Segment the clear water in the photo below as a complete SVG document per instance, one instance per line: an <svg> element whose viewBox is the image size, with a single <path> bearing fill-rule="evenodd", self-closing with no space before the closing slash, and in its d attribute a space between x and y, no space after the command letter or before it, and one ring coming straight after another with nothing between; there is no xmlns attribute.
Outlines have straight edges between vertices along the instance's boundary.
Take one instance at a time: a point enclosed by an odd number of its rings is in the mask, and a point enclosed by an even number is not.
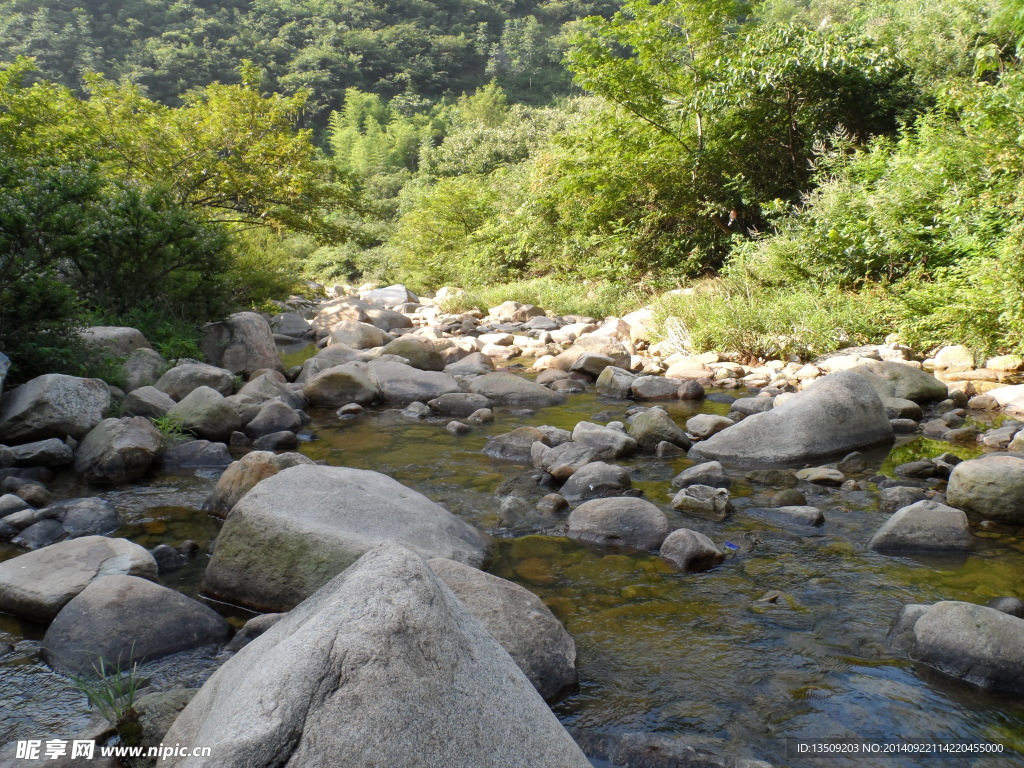
<svg viewBox="0 0 1024 768"><path fill-rule="evenodd" d="M669 509L670 478L690 464L686 458L662 460L646 456L625 461L644 496L663 508L675 522L737 546L723 565L704 574L678 575L652 554L584 546L562 537L557 520L540 534L520 535L498 528L498 485L529 470L523 465L490 459L481 453L487 437L526 424L571 428L580 420L624 420L630 404L586 394L571 396L567 405L534 413L498 412L496 422L459 437L445 432L446 419L416 422L395 411L376 411L343 421L329 411L313 413L316 440L301 447L310 458L387 473L499 537L490 570L533 590L556 613L576 640L582 690L555 707L566 726L604 733L647 731L683 736L688 742L725 755L766 759L778 765L830 765L838 762L787 759L786 738L845 737L996 741L1021 752L1017 757L945 758L941 765L1011 766L1024 764L1024 697L986 694L913 663L889 646L888 631L903 604L950 599L984 602L998 596L1024 597L1024 538L1012 527L978 532L976 552L959 558L899 558L867 552L866 543L887 515L877 510L874 491L866 478L903 462L949 450L967 458L978 449L918 438L872 455L862 491L806 490L809 502L825 509L826 525L811 532L773 526L743 514L742 507L764 502L773 489L739 483L732 489L738 509L723 523L685 516ZM0 641L15 645L15 652L0 660L0 741L31 736L65 736L84 723L84 698L40 663L37 648L44 629L0 616ZM214 480L208 477L160 477L150 484L109 493L128 522L119 533L148 546L192 538L205 547L216 534L217 524L199 509ZM191 659L177 669L165 665L149 676L160 688L201 675L216 659ZM196 597L206 556L165 583ZM727 404L707 401L668 406L679 424L695 412L727 412ZM856 766L917 765L924 759L859 758ZM245 612L228 611L234 621L243 621ZM0 549L0 559L18 554Z"/></svg>

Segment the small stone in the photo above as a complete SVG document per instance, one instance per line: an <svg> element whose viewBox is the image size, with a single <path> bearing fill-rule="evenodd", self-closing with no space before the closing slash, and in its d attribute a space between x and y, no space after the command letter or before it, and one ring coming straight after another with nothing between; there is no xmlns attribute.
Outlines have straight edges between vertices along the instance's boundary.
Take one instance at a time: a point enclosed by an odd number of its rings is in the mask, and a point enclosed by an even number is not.
<svg viewBox="0 0 1024 768"><path fill-rule="evenodd" d="M701 533L685 528L675 530L664 540L659 555L681 570L688 572L698 572L705 571L724 561L724 555L707 536Z"/></svg>
<svg viewBox="0 0 1024 768"><path fill-rule="evenodd" d="M814 467L801 470L796 473L797 478L813 484L835 487L841 486L846 479L844 474L837 469L826 467Z"/></svg>
<svg viewBox="0 0 1024 768"><path fill-rule="evenodd" d="M472 427L468 424L453 420L446 425L446 431L454 435L462 435L467 434L472 431Z"/></svg>
<svg viewBox="0 0 1024 768"><path fill-rule="evenodd" d="M692 466L675 476L672 481L672 487L677 488L683 488L693 485L702 485L726 489L731 488L731 482L720 462L716 461L711 461Z"/></svg>
<svg viewBox="0 0 1024 768"><path fill-rule="evenodd" d="M544 496L537 504L537 510L546 515L556 515L569 507L569 502L561 495L556 493L552 493Z"/></svg>
<svg viewBox="0 0 1024 768"><path fill-rule="evenodd" d="M346 417L355 416L363 413L365 409L361 404L355 403L348 403L348 404L341 406L336 413L339 417Z"/></svg>

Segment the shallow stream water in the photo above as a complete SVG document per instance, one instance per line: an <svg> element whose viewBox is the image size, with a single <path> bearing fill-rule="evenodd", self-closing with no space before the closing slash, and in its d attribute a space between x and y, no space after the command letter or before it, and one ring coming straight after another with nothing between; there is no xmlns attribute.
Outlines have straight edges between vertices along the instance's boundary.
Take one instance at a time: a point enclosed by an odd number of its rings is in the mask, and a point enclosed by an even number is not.
<svg viewBox="0 0 1024 768"><path fill-rule="evenodd" d="M971 458L979 449L917 438L871 455L861 491L802 487L810 503L825 510L826 525L814 530L772 525L745 515L742 507L763 503L775 489L735 482L732 492L738 510L721 523L671 511L670 479L691 462L645 456L623 461L646 498L664 508L676 527L687 526L735 546L724 564L704 574L677 574L652 554L587 546L557 535L558 520L543 534L524 535L499 528L499 485L530 470L524 465L490 459L481 452L487 437L527 424L571 428L579 421L624 420L631 403L588 394L571 395L567 405L535 412L497 411L495 423L458 437L444 430L447 419L415 421L395 411L371 411L343 421L330 411L312 413L315 439L299 449L315 460L384 472L497 536L490 571L535 591L565 624L577 644L581 689L554 709L566 727L597 733L649 732L684 737L689 743L723 755L764 759L778 765L835 765L840 761L787 757L787 739L836 737L998 742L1017 756L941 759L940 766L1024 766L1024 698L987 694L913 663L889 644L888 633L903 604L949 599L983 603L997 596L1024 597L1024 539L1018 529L975 530L977 545L971 556L951 558L891 557L867 551L867 542L888 515L877 510L875 489L865 479L904 461L949 451ZM38 649L44 628L0 615L0 642L14 645L15 652L0 659L0 743L19 738L69 737L86 722L83 696L39 661ZM118 533L149 547L193 538L204 547L216 536L218 524L199 510L215 479L203 473L197 476L162 476L145 485L106 492L127 522ZM173 665L154 665L143 670L156 687L199 683L216 662L199 653ZM206 555L163 582L198 597ZM726 413L728 404L709 400L665 406L680 425L696 412ZM850 766L929 765L927 758L860 757ZM51 486L58 495L82 495L84 491L67 481ZM239 625L248 614L219 605ZM0 549L0 560L21 553L9 547Z"/></svg>

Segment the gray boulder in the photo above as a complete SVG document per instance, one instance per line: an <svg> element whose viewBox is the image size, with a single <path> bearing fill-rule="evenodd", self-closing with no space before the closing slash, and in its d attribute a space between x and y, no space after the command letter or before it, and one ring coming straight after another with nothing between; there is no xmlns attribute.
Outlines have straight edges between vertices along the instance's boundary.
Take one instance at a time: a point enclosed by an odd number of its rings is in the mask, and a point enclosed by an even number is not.
<svg viewBox="0 0 1024 768"><path fill-rule="evenodd" d="M944 400L949 396L947 385L925 371L898 362L888 361L868 361L850 369L851 372L865 379L881 398L890 398L908 400L918 403L932 401Z"/></svg>
<svg viewBox="0 0 1024 768"><path fill-rule="evenodd" d="M609 366L602 371L595 384L595 390L600 394L623 399L630 397L632 384L638 377L627 370L613 366Z"/></svg>
<svg viewBox="0 0 1024 768"><path fill-rule="evenodd" d="M693 485L701 485L728 490L731 486L731 481L720 462L713 461L691 466L677 475L672 480L672 487L677 488L683 488Z"/></svg>
<svg viewBox="0 0 1024 768"><path fill-rule="evenodd" d="M244 431L247 436L254 439L280 432L296 432L304 425L305 421L302 414L280 400L272 400L263 404L256 416L245 425Z"/></svg>
<svg viewBox="0 0 1024 768"><path fill-rule="evenodd" d="M489 356L476 352L474 352L455 362L450 363L445 366L444 372L454 375L462 376L485 375L494 371L494 365Z"/></svg>
<svg viewBox="0 0 1024 768"><path fill-rule="evenodd" d="M178 592L134 576L112 575L94 579L60 611L48 629L43 640L44 653L49 663L58 670L92 673L97 667L99 659L124 670L136 662L143 662L193 648L225 642L231 632L228 623L210 608Z"/></svg>
<svg viewBox="0 0 1024 768"><path fill-rule="evenodd" d="M620 341L610 336L595 334L589 334L576 339L571 347L558 355L551 361L550 367L565 371L571 370L573 364L586 353L591 353L603 356L611 359L613 365L618 368L628 369L630 365L630 353Z"/></svg>
<svg viewBox="0 0 1024 768"><path fill-rule="evenodd" d="M394 284L383 288L377 288L359 292L359 300L367 304L378 307L388 308L411 302L418 302L417 297L402 284Z"/></svg>
<svg viewBox="0 0 1024 768"><path fill-rule="evenodd" d="M443 357L429 341L416 336L404 335L385 344L382 350L382 354L391 354L399 356L408 360L408 364L417 369L429 371L444 371L445 363Z"/></svg>
<svg viewBox="0 0 1024 768"><path fill-rule="evenodd" d="M274 340L270 324L262 315L252 312L240 312L232 315L224 321L208 324L203 329L200 347L204 355L215 365L236 374L247 375L261 369L283 370L283 365Z"/></svg>
<svg viewBox="0 0 1024 768"><path fill-rule="evenodd" d="M271 329L273 333L279 334L296 338L301 338L313 332L313 326L301 315L294 312L284 312L273 316L269 321Z"/></svg>
<svg viewBox="0 0 1024 768"><path fill-rule="evenodd" d="M357 366L349 364L341 364L321 371L310 377L303 385L303 393L311 406L336 408L348 403L370 404L378 395L378 388L365 372Z"/></svg>
<svg viewBox="0 0 1024 768"><path fill-rule="evenodd" d="M223 442L227 441L233 432L239 430L241 423L238 413L224 397L214 389L205 386L201 386L191 391L166 414L179 420L184 428L198 436L212 441Z"/></svg>
<svg viewBox="0 0 1024 768"><path fill-rule="evenodd" d="M816 527L821 526L824 522L824 516L820 509L812 506L800 505L786 505L772 508L750 507L742 510L746 513L770 522L788 525L796 525Z"/></svg>
<svg viewBox="0 0 1024 768"><path fill-rule="evenodd" d="M390 332L397 329L412 328L414 324L408 316L396 311L375 307L371 307L366 310L367 318L371 324L386 332Z"/></svg>
<svg viewBox="0 0 1024 768"><path fill-rule="evenodd" d="M271 400L279 399L298 411L304 409L310 404L302 393L300 384L289 385L283 375L276 371L269 371L245 383L236 395L242 397L248 397L258 403L264 403Z"/></svg>
<svg viewBox="0 0 1024 768"><path fill-rule="evenodd" d="M534 465L543 469L558 481L564 481L583 467L594 460L594 450L570 441L548 448L541 443L535 443L534 446L540 445L543 450L539 450L533 461Z"/></svg>
<svg viewBox="0 0 1024 768"><path fill-rule="evenodd" d="M575 642L558 620L538 597L519 585L451 560L431 559L427 563L508 653L546 701L555 702L578 689Z"/></svg>
<svg viewBox="0 0 1024 768"><path fill-rule="evenodd" d="M132 352L120 367L121 376L125 392L130 392L140 387L154 385L168 368L168 363L160 354L151 349L141 348Z"/></svg>
<svg viewBox="0 0 1024 768"><path fill-rule="evenodd" d="M631 455L637 451L639 447L637 441L623 432L614 428L595 424L590 422L582 421L577 423L572 432L572 440L595 451L595 458L602 459L619 458Z"/></svg>
<svg viewBox="0 0 1024 768"><path fill-rule="evenodd" d="M399 405L406 405L413 402L426 402L440 397L445 394L461 391L460 387L452 375L443 372L425 371L397 362L378 362L368 364L369 378L376 386L383 401Z"/></svg>
<svg viewBox="0 0 1024 768"><path fill-rule="evenodd" d="M182 363L166 371L154 385L159 390L163 391L176 401L180 401L195 390L201 387L207 387L225 396L232 394L235 387L235 377L231 372L225 369L201 363Z"/></svg>
<svg viewBox="0 0 1024 768"><path fill-rule="evenodd" d="M262 611L282 611L295 606L377 544L387 541L402 543L427 556L445 557L476 566L482 562L489 546L489 537L425 497L376 472L340 467L301 465L288 468L260 482L235 505L222 530L204 580L205 593Z"/></svg>
<svg viewBox="0 0 1024 768"><path fill-rule="evenodd" d="M632 497L593 499L580 505L569 514L567 536L571 538L605 545L609 544L648 550L659 548L668 535L670 527L668 518L658 507L644 500Z"/></svg>
<svg viewBox="0 0 1024 768"><path fill-rule="evenodd" d="M947 500L949 504L964 510L972 516L1015 524L1024 524L1024 459L1006 455L991 455L979 459L964 461L954 467L949 479L947 491Z"/></svg>
<svg viewBox="0 0 1024 768"><path fill-rule="evenodd" d="M105 326L94 326L80 330L79 335L84 345L99 354L108 357L121 357L129 355L137 349L151 349L151 346L143 334L137 329L129 327Z"/></svg>
<svg viewBox="0 0 1024 768"><path fill-rule="evenodd" d="M699 484L692 484L682 488L676 493L671 502L671 506L675 509L715 520L724 520L733 510L728 490Z"/></svg>
<svg viewBox="0 0 1024 768"><path fill-rule="evenodd" d="M157 565L152 555L142 547L127 540L94 536L88 536L54 544L0 563L0 611L43 623L49 623L66 604L96 578L112 575L127 575L153 579L157 578Z"/></svg>
<svg viewBox="0 0 1024 768"><path fill-rule="evenodd" d="M966 514L961 510L933 501L919 501L899 510L882 525L869 542L869 548L880 551L966 551L972 548L972 538Z"/></svg>
<svg viewBox="0 0 1024 768"><path fill-rule="evenodd" d="M110 406L110 391L101 379L87 379L59 374L47 374L31 380L14 390L5 393L0 408L0 441L8 443L25 443L49 438L82 437L103 419L104 412Z"/></svg>
<svg viewBox="0 0 1024 768"><path fill-rule="evenodd" d="M544 433L533 427L520 427L510 432L490 437L483 451L486 455L497 459L522 462L531 460L533 455L533 445L538 442L545 447L551 442Z"/></svg>
<svg viewBox="0 0 1024 768"><path fill-rule="evenodd" d="M656 407L637 414L630 419L627 429L629 436L633 438L642 449L654 450L660 442L668 442L688 450L693 444L684 430L680 428L664 410Z"/></svg>
<svg viewBox="0 0 1024 768"><path fill-rule="evenodd" d="M175 401L166 393L149 385L136 388L127 394L123 402L122 413L126 416L138 416L152 419L162 417L175 405Z"/></svg>
<svg viewBox="0 0 1024 768"><path fill-rule="evenodd" d="M343 344L354 349L369 349L383 346L391 339L390 335L371 324L352 320L344 320L333 327L331 331L330 340L332 344Z"/></svg>
<svg viewBox="0 0 1024 768"><path fill-rule="evenodd" d="M659 555L680 570L687 572L699 572L708 570L724 561L724 555L717 547L710 538L701 533L685 528L674 530L661 545Z"/></svg>
<svg viewBox="0 0 1024 768"><path fill-rule="evenodd" d="M815 461L847 453L853 450L885 444L893 441L893 431L879 397L865 379L849 371L831 374L816 381L813 385L769 411L753 415L697 444L688 452L691 458L715 459L725 463L764 467L789 465Z"/></svg>
<svg viewBox="0 0 1024 768"><path fill-rule="evenodd" d="M167 447L158 462L160 467L166 470L181 469L212 468L227 468L234 460L231 456L226 445L222 443L203 440L186 440L188 441L173 444Z"/></svg>
<svg viewBox="0 0 1024 768"><path fill-rule="evenodd" d="M74 452L68 444L57 438L51 438L44 440L10 447L0 446L0 467L57 467L69 464L74 460Z"/></svg>
<svg viewBox="0 0 1024 768"><path fill-rule="evenodd" d="M511 373L500 372L487 374L472 382L469 387L470 392L484 396L494 405L537 408L558 405L566 403L566 394L555 392L543 386Z"/></svg>
<svg viewBox="0 0 1024 768"><path fill-rule="evenodd" d="M962 602L942 601L927 608L913 624L912 658L986 690L1024 693L1024 620L989 607Z"/></svg>
<svg viewBox="0 0 1024 768"><path fill-rule="evenodd" d="M631 395L637 400L678 400L681 383L678 379L672 379L659 376L652 376L648 375L636 377L631 386Z"/></svg>
<svg viewBox="0 0 1024 768"><path fill-rule="evenodd" d="M272 476L284 469L302 464L313 464L312 460L298 453L288 453L277 455L267 451L254 451L247 454L239 460L230 464L218 480L207 507L211 514L217 517L226 518L236 503L260 481Z"/></svg>
<svg viewBox="0 0 1024 768"><path fill-rule="evenodd" d="M922 489L905 486L897 486L880 489L878 494L879 500L879 508L883 511L891 513L920 501L924 501L928 499L927 495Z"/></svg>
<svg viewBox="0 0 1024 768"><path fill-rule="evenodd" d="M599 461L594 461L583 466L571 475L559 492L569 501L578 501L623 495L631 490L632 484L629 472L623 467Z"/></svg>
<svg viewBox="0 0 1024 768"><path fill-rule="evenodd" d="M468 417L478 410L490 407L490 401L485 397L476 393L456 393L446 394L427 403L432 410L443 415L459 417Z"/></svg>
<svg viewBox="0 0 1024 768"><path fill-rule="evenodd" d="M723 416L712 414L699 414L687 420L686 425L687 432L700 439L706 439L729 427L733 426L735 422L733 420Z"/></svg>
<svg viewBox="0 0 1024 768"><path fill-rule="evenodd" d="M510 657L418 555L400 546L383 546L372 551L231 658L207 682L163 738L165 743L218 744L218 754L206 759L171 758L166 764L172 768L267 768L286 765L320 768L374 764L396 768L439 766L483 768L590 768L587 760Z"/></svg>
<svg viewBox="0 0 1024 768"><path fill-rule="evenodd" d="M130 417L122 419L105 419L90 431L80 443L75 455L75 471L89 483L101 485L112 485L128 482L142 477L164 450L164 438L150 420L142 417Z"/></svg>

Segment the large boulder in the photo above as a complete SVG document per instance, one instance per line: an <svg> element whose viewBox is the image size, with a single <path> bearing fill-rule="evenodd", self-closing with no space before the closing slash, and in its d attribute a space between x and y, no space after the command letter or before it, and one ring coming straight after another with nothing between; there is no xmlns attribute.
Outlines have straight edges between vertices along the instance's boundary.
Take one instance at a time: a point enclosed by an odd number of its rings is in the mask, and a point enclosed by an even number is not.
<svg viewBox="0 0 1024 768"><path fill-rule="evenodd" d="M628 435L633 438L642 449L654 450L660 442L668 442L684 449L690 448L692 444L685 431L674 422L667 412L660 408L651 408L632 417L627 427Z"/></svg>
<svg viewBox="0 0 1024 768"><path fill-rule="evenodd" d="M487 630L504 648L546 701L553 702L578 689L575 642L559 621L536 595L516 584L454 561L443 559L430 559L429 565Z"/></svg>
<svg viewBox="0 0 1024 768"><path fill-rule="evenodd" d="M0 467L57 467L69 464L74 460L74 453L70 445L58 438L49 438L45 440L8 447L0 446Z"/></svg>
<svg viewBox="0 0 1024 768"><path fill-rule="evenodd" d="M273 333L296 338L301 338L313 332L313 326L300 314L293 312L283 312L272 317L269 322Z"/></svg>
<svg viewBox="0 0 1024 768"><path fill-rule="evenodd" d="M133 351L121 365L120 370L123 388L126 393L142 387L154 385L168 368L168 363L156 350L141 348Z"/></svg>
<svg viewBox="0 0 1024 768"><path fill-rule="evenodd" d="M877 361L866 360L849 370L869 382L880 398L888 398L909 400L918 403L945 399L948 395L947 385L937 379L929 373L902 363L891 361Z"/></svg>
<svg viewBox="0 0 1024 768"><path fill-rule="evenodd" d="M241 459L230 464L218 480L207 506L212 515L225 519L235 504L259 482L289 467L301 464L313 464L312 460L298 453L275 454L268 451L254 451L244 455Z"/></svg>
<svg viewBox="0 0 1024 768"><path fill-rule="evenodd" d="M217 744L217 754L209 758L170 758L168 768L266 768L288 765L310 768L375 765L397 768L448 766L455 768L590 768L587 760L507 653L419 556L401 546L381 546L368 554L232 657L211 677L165 735L164 743Z"/></svg>
<svg viewBox="0 0 1024 768"><path fill-rule="evenodd" d="M84 477L87 482L100 485L110 485L124 483L142 477L163 451L164 447L163 437L150 420L142 417L130 417L122 419L105 419L90 431L80 443L75 455L75 471Z"/></svg>
<svg viewBox="0 0 1024 768"><path fill-rule="evenodd" d="M283 365L275 343L270 323L262 315L252 312L240 312L232 315L226 320L204 326L200 346L203 353L212 363L233 373L247 375L261 369L283 370Z"/></svg>
<svg viewBox="0 0 1024 768"><path fill-rule="evenodd" d="M88 379L58 374L47 374L31 380L12 391L5 393L0 408L0 442L21 443L69 436L81 438L103 419L104 413L110 404L110 394L106 384L101 379Z"/></svg>
<svg viewBox="0 0 1024 768"><path fill-rule="evenodd" d="M612 397L627 399L631 394L631 387L638 376L624 369L613 366L609 366L604 369L598 377L595 384L595 389L598 393Z"/></svg>
<svg viewBox="0 0 1024 768"><path fill-rule="evenodd" d="M947 500L950 505L957 507L976 517L1017 524L1024 524L1024 459L1013 456L995 454L978 459L961 462L954 467L949 479L947 491Z"/></svg>
<svg viewBox="0 0 1024 768"><path fill-rule="evenodd" d="M869 544L869 548L881 551L966 551L972 548L972 538L967 517L961 510L933 501L925 500L903 507L888 519L874 535Z"/></svg>
<svg viewBox="0 0 1024 768"><path fill-rule="evenodd" d="M368 365L369 378L376 386L383 401L398 405L407 405L413 402L426 402L440 397L445 394L461 391L458 383L452 375L443 372L425 371L400 363L376 361Z"/></svg>
<svg viewBox="0 0 1024 768"><path fill-rule="evenodd" d="M575 426L572 433L572 439L576 442L593 450L595 458L602 459L619 458L631 455L637 451L639 447L637 441L626 433L612 427L604 426L580 420Z"/></svg>
<svg viewBox="0 0 1024 768"><path fill-rule="evenodd" d="M255 417L246 424L243 431L249 437L255 439L283 432L296 433L306 422L304 414L279 400L272 400L264 403Z"/></svg>
<svg viewBox="0 0 1024 768"><path fill-rule="evenodd" d="M163 416L175 405L175 401L166 393L149 385L136 388L127 394L122 404L122 413L126 416L139 416L149 418L158 418Z"/></svg>
<svg viewBox="0 0 1024 768"><path fill-rule="evenodd" d="M487 536L423 496L378 472L340 467L302 465L290 467L258 483L233 508L221 532L204 580L205 593L266 612L291 609L377 544L387 541L400 542L427 556L454 559L477 567L483 560L490 542Z"/></svg>
<svg viewBox="0 0 1024 768"><path fill-rule="evenodd" d="M388 308L411 302L418 302L417 297L402 284L394 284L390 286L363 291L359 292L359 300L373 306Z"/></svg>
<svg viewBox="0 0 1024 768"><path fill-rule="evenodd" d="M641 549L658 549L670 532L669 519L656 505L642 499L630 497L596 499L585 502L572 511L569 517L567 537L602 544L610 544Z"/></svg>
<svg viewBox="0 0 1024 768"><path fill-rule="evenodd" d="M600 461L593 461L583 465L571 475L560 490L562 496L569 501L578 501L608 497L621 496L632 489L631 475L626 468Z"/></svg>
<svg viewBox="0 0 1024 768"><path fill-rule="evenodd" d="M133 664L159 658L185 650L225 642L230 634L229 624L212 609L176 591L135 576L111 575L93 580L58 613L42 640L45 656L51 665L60 670L91 673L98 667L100 658L109 666L126 670Z"/></svg>
<svg viewBox="0 0 1024 768"><path fill-rule="evenodd" d="M912 625L911 657L943 672L988 690L1024 693L1024 620L992 608L964 602L942 601L928 607Z"/></svg>
<svg viewBox="0 0 1024 768"><path fill-rule="evenodd" d="M72 540L60 542L0 563L0 611L43 623L52 621L62 608L94 579L110 575L127 575L153 579L157 577L157 565L152 555L144 548L125 539L87 536Z"/></svg>
<svg viewBox="0 0 1024 768"><path fill-rule="evenodd" d="M537 408L563 404L566 400L566 394L556 392L514 374L503 372L486 374L472 382L469 387L470 392L484 396L494 405Z"/></svg>
<svg viewBox="0 0 1024 768"><path fill-rule="evenodd" d="M241 425L241 420L238 413L228 400L215 390L204 385L192 391L167 412L167 416L179 420L184 428L200 437L213 441L226 442L234 431L238 431Z"/></svg>
<svg viewBox="0 0 1024 768"><path fill-rule="evenodd" d="M1020 414L1024 413L1024 384L1020 384L1011 386L1001 387L991 390L987 394L993 398L999 406L1009 413Z"/></svg>
<svg viewBox="0 0 1024 768"><path fill-rule="evenodd" d="M201 387L207 387L216 391L225 396L233 394L235 386L235 377L231 372L225 369L201 363L182 363L166 371L153 386L167 394L176 401L180 401L193 391Z"/></svg>
<svg viewBox="0 0 1024 768"><path fill-rule="evenodd" d="M382 350L382 354L392 354L405 358L412 367L429 371L442 371L445 367L445 362L442 356L430 342L420 337L408 335L404 335L385 344Z"/></svg>
<svg viewBox="0 0 1024 768"><path fill-rule="evenodd" d="M107 326L93 326L80 330L79 336L86 347L104 356L111 357L120 357L127 356L138 349L151 349L151 345L140 330L129 327Z"/></svg>
<svg viewBox="0 0 1024 768"><path fill-rule="evenodd" d="M349 403L369 404L378 396L377 387L362 369L352 364L343 364L327 368L309 378L303 385L303 393L311 406L336 408Z"/></svg>
<svg viewBox="0 0 1024 768"><path fill-rule="evenodd" d="M843 371L819 379L810 387L766 412L755 414L695 445L688 454L691 459L714 459L724 463L756 467L786 466L821 460L859 449L890 443L893 439L893 431L882 402L870 384L855 372Z"/></svg>
<svg viewBox="0 0 1024 768"><path fill-rule="evenodd" d="M352 320L345 320L332 327L330 338L332 344L342 344L357 349L368 349L385 345L391 339L390 335L371 324Z"/></svg>
<svg viewBox="0 0 1024 768"><path fill-rule="evenodd" d="M428 406L435 412L445 415L459 417L467 417L481 409L489 408L491 404L487 398L477 394L460 392L443 395L428 402Z"/></svg>

